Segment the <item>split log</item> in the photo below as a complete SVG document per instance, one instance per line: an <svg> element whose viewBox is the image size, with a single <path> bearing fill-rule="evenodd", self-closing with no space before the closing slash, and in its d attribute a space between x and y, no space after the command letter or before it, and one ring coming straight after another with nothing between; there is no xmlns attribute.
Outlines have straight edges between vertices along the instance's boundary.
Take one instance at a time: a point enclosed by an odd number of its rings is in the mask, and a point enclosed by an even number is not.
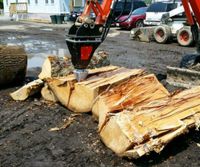
<svg viewBox="0 0 200 167"><path fill-rule="evenodd" d="M68 107L70 98L73 90L74 88L74 84L77 82L74 75L72 74L65 77L49 78L45 79L45 81L48 85L48 86L53 92L56 97L60 103L66 107ZM111 71L116 69L119 67L113 66L107 66L109 67L104 67L96 69L89 70L89 78L94 75L108 71Z"/></svg>
<svg viewBox="0 0 200 167"><path fill-rule="evenodd" d="M55 103L59 101L58 100L51 90L49 88L47 84L44 84L46 85L42 88L41 93L42 96L46 101L55 102Z"/></svg>
<svg viewBox="0 0 200 167"><path fill-rule="evenodd" d="M75 112L90 112L95 101L98 96L103 92L112 87L117 85L124 81L136 76L141 75L142 75L144 71L140 69L132 69L118 68L118 69L111 71L102 73L98 75L92 76L85 80L86 81L75 83L74 85L74 89L71 94L70 99L68 106L69 109Z"/></svg>
<svg viewBox="0 0 200 167"><path fill-rule="evenodd" d="M25 85L16 91L10 94L11 97L15 100L23 101L24 100L28 98L28 97L33 95L39 92L41 89L43 85L43 81L39 79L38 79L36 80L35 80L31 82L26 85Z"/></svg>
<svg viewBox="0 0 200 167"><path fill-rule="evenodd" d="M49 57L44 61L42 68L42 70L38 77L41 79L43 79L53 77L66 76L71 73L72 73L73 69L73 67L71 63L70 58L66 57L51 56L47 56Z"/></svg>
<svg viewBox="0 0 200 167"><path fill-rule="evenodd" d="M98 119L99 117L99 132L105 123L107 119L107 115L109 118L109 114L113 112L119 111L123 109L128 107L131 108L138 108L144 104L145 104L156 99L162 98L170 95L169 93L164 87L157 79L155 75L151 74L149 75L136 77L122 83L105 92L100 96L98 98L93 106L92 112L94 116Z"/></svg>
<svg viewBox="0 0 200 167"><path fill-rule="evenodd" d="M139 108L127 110L122 110L122 112L110 116L109 120L101 130L100 135L104 143L111 149L116 153L123 156L128 156L134 158L140 157L152 151L156 151L158 154L162 151L166 144L178 136L186 132L190 128L195 126L198 128L200 125L200 86L192 89L184 91L175 95L152 101L144 105Z"/></svg>
<svg viewBox="0 0 200 167"><path fill-rule="evenodd" d="M71 58L67 57L49 56L48 57L44 62L43 64L41 73L39 74L39 78L42 79L54 77L57 77L66 76L72 73L74 69L73 65L71 63ZM97 68L110 65L110 62L108 58L108 54L106 52L100 51L102 52L95 53L91 60L91 61L88 67L90 69Z"/></svg>
<svg viewBox="0 0 200 167"><path fill-rule="evenodd" d="M23 47L17 46L7 46L1 45L0 48L0 85L11 84L11 83L14 84L14 83L18 84L23 81L24 81L26 73L27 63L27 55Z"/></svg>
<svg viewBox="0 0 200 167"><path fill-rule="evenodd" d="M77 83L74 77L74 75L70 75L66 77L61 78L57 78L47 79L47 81L48 85L60 102L66 107L75 112L90 112L92 108L92 106L97 97L98 96L109 87L119 84L125 80L127 80L138 75L143 75L144 71L140 69L131 69L133 70L118 67L114 66L107 66L109 67L105 67L94 69L89 70L89 76L85 81L79 82Z"/></svg>

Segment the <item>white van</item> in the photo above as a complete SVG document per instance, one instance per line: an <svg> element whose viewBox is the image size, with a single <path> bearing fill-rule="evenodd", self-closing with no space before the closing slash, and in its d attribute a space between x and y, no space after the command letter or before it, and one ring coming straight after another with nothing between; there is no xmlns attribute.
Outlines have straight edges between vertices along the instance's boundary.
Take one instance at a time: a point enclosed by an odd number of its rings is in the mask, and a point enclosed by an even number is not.
<svg viewBox="0 0 200 167"><path fill-rule="evenodd" d="M178 4L176 3L170 3L156 2L158 3L154 3L149 6L146 13L146 17L144 21L144 24L149 26L154 25L160 25L161 23L161 19L163 15L164 14L178 7Z"/></svg>

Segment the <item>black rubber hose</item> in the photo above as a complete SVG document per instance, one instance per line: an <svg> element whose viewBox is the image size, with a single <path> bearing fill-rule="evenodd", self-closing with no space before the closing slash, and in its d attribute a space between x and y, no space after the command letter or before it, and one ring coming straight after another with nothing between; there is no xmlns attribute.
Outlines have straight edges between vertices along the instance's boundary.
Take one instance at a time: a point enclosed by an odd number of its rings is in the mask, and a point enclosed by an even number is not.
<svg viewBox="0 0 200 167"><path fill-rule="evenodd" d="M123 5L122 10L118 16L116 16L118 17L114 19L114 21L115 23L118 19L119 21L119 19L123 14L124 13L127 2L127 0L125 0ZM120 2L117 1L114 12L114 16L116 12L116 10L117 4Z"/></svg>
<svg viewBox="0 0 200 167"><path fill-rule="evenodd" d="M116 20L116 23L120 23L124 22L128 20L132 14L134 7L134 0L132 0L130 13L129 14L127 18L121 21L117 20L119 21Z"/></svg>

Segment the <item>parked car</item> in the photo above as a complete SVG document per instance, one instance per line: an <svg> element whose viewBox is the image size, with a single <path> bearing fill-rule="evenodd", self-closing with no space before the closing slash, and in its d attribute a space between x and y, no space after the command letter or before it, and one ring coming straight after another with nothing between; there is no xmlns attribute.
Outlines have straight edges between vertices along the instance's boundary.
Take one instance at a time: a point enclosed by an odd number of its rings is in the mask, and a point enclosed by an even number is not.
<svg viewBox="0 0 200 167"><path fill-rule="evenodd" d="M170 11L178 7L178 3L170 3L156 2L158 3L154 3L149 6L146 12L146 17L144 21L144 24L147 25L160 25L161 23L161 19L163 15L164 14L165 14Z"/></svg>
<svg viewBox="0 0 200 167"><path fill-rule="evenodd" d="M75 22L77 18L77 17L81 15L84 9L83 7L74 7L72 11L70 13L69 17L69 21L71 21Z"/></svg>
<svg viewBox="0 0 200 167"><path fill-rule="evenodd" d="M115 13L114 14L116 18L121 15L127 15L131 12L132 2L129 1L125 3L125 1L121 1L119 0L117 3L115 10ZM142 7L146 7L146 5L144 1L138 0L132 0L133 2L133 11L138 8ZM123 9L124 7L124 11Z"/></svg>
<svg viewBox="0 0 200 167"><path fill-rule="evenodd" d="M144 21L146 13L147 7L140 7L142 8L135 9L132 13L132 14L128 20L125 19L127 19L128 15L123 16L119 18L119 23L115 24L118 26L122 28L129 29L130 29L138 27L143 27L144 25L143 21ZM123 22L123 20L126 20L126 21ZM122 22L120 22L121 20Z"/></svg>

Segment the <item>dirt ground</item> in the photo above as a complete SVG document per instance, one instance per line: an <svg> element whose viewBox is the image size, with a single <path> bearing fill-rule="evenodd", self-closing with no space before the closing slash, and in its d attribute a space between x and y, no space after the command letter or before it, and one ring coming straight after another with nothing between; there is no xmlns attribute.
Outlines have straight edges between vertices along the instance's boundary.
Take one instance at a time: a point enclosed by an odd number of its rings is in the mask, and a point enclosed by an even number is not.
<svg viewBox="0 0 200 167"><path fill-rule="evenodd" d="M18 166L23 167L49 167L53 166L60 167L74 167L78 166L97 167L115 167L148 166L200 166L200 149L197 144L200 143L200 136L198 131L193 130L189 133L176 139L166 147L160 155L153 153L151 155L135 160L130 160L118 157L102 143L97 132L97 124L93 119L90 114L84 114L77 116L74 122L66 129L56 132L50 132L49 129L63 124L63 119L68 118L72 113L65 108L58 104L51 104L42 100L39 95L22 102L13 101L8 94L18 88L13 86L5 88L0 88L0 167L14 167ZM129 32L113 28L105 42L99 48L99 50L104 50L109 53L112 64L132 68L144 68L149 72L155 73L162 82L169 90L174 89L165 83L166 65L177 66L182 56L187 53L196 52L194 47L187 48L181 47L174 43L164 45L160 45L155 43L142 43L135 41L129 39ZM65 43L65 28L68 29L69 25L56 26L33 23L20 23L0 20L0 44L15 44L24 46L29 56L27 81L37 76L43 61L48 54L56 54L62 56L69 53Z"/></svg>

